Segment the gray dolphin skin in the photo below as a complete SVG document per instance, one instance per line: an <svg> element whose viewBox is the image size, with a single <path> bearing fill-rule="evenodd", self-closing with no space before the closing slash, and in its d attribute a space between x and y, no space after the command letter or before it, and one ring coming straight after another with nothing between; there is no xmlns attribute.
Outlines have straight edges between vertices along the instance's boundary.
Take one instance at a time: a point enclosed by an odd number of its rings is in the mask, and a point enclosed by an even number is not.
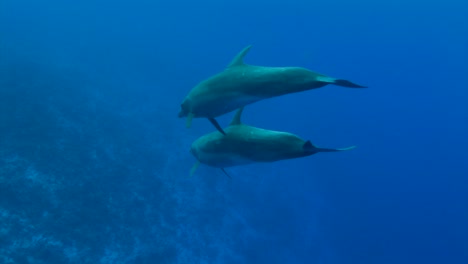
<svg viewBox="0 0 468 264"><path fill-rule="evenodd" d="M350 150L356 146L336 149L316 147L309 141L290 133L277 131L267 130L246 125L241 122L242 106L236 113L230 124L225 130L225 135L218 131L207 134L199 138L192 143L190 151L193 156L198 160L192 169L191 174L193 174L200 164L204 164L209 166L223 169L229 167L262 162L272 162L309 156L321 152L334 152Z"/></svg>
<svg viewBox="0 0 468 264"><path fill-rule="evenodd" d="M247 46L235 57L225 70L201 82L190 91L181 104L181 109L178 115L180 118L187 117L186 126L190 127L193 118L207 118L221 133L225 133L218 123L215 118L239 108L261 100L288 94L295 93L318 88L331 84L345 87L358 88L367 88L346 80L334 78L299 67L268 67L248 65L244 63L244 58L252 46Z"/></svg>

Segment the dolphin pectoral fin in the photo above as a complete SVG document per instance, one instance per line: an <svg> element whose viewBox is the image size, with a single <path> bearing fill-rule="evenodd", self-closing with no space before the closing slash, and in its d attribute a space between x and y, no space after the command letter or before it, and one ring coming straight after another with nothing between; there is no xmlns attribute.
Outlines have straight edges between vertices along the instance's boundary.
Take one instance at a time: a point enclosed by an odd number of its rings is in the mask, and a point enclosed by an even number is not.
<svg viewBox="0 0 468 264"><path fill-rule="evenodd" d="M194 115L193 113L189 113L187 116L186 123L186 128L190 128L191 126L192 120L194 116Z"/></svg>
<svg viewBox="0 0 468 264"><path fill-rule="evenodd" d="M332 84L344 87L353 88L367 88L366 86L362 86L351 82L347 80L339 79L334 78L326 76L319 76L315 79L318 81L329 84Z"/></svg>
<svg viewBox="0 0 468 264"><path fill-rule="evenodd" d="M304 143L303 148L305 151L310 152L337 152L351 150L355 148L356 148L356 146L352 146L345 148L339 148L335 149L329 148L321 148L317 147L310 142L312 141L308 141Z"/></svg>
<svg viewBox="0 0 468 264"><path fill-rule="evenodd" d="M226 172L224 168L221 168L222 172L228 177L231 179L233 178Z"/></svg>
<svg viewBox="0 0 468 264"><path fill-rule="evenodd" d="M216 120L215 118L208 118L208 119L216 128L216 129L224 135L226 135L226 134L219 124Z"/></svg>
<svg viewBox="0 0 468 264"><path fill-rule="evenodd" d="M190 176L194 176L193 175L198 168L200 164L200 161L197 161L192 167L190 171Z"/></svg>

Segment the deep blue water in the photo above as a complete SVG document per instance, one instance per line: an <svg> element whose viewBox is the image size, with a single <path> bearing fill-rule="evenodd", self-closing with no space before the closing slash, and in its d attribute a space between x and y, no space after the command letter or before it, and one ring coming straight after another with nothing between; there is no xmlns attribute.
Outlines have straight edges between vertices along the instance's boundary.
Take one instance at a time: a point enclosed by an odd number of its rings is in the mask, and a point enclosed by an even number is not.
<svg viewBox="0 0 468 264"><path fill-rule="evenodd" d="M123 1L63 1L0 0L0 263L450 263L468 263L468 4L464 1L371 1L367 0L291 1L153 1L145 0ZM244 61L250 64L269 66L298 66L365 85L369 89L350 89L331 85L312 91L270 99L246 107L243 120L250 125L295 133L323 147L358 146L354 150L341 153L320 153L310 157L267 164L250 165L228 169L232 180L217 169L201 166L193 177L187 176L195 160L188 152L191 142L214 129L208 121L197 118L189 130L177 115L182 99L198 82L224 69L237 52L249 44L254 46ZM231 113L218 119L223 126L229 124Z"/></svg>

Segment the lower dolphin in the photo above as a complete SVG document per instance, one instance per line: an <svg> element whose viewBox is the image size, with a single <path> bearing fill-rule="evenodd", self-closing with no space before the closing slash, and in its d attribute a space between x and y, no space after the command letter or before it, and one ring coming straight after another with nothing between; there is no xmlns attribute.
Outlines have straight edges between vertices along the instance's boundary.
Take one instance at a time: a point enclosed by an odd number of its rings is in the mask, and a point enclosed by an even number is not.
<svg viewBox="0 0 468 264"><path fill-rule="evenodd" d="M334 78L299 67L268 67L249 65L244 63L244 58L252 46L248 46L241 51L232 61L225 70L201 82L190 91L184 99L181 105L181 109L178 115L180 118L187 117L186 126L190 127L193 118L207 118L220 132L224 134L223 130L215 118L239 108L265 99L318 88L331 84L345 87L356 88L367 88L346 80Z"/></svg>
<svg viewBox="0 0 468 264"><path fill-rule="evenodd" d="M191 173L192 175L200 163L210 166L223 169L229 167L262 162L272 162L309 156L321 152L333 152L351 150L356 146L335 149L329 148L322 148L314 146L309 140L305 140L291 133L262 129L246 125L241 122L242 107L237 112L230 124L225 130L225 135L217 131L202 136L192 143L190 151L198 161L193 168Z"/></svg>

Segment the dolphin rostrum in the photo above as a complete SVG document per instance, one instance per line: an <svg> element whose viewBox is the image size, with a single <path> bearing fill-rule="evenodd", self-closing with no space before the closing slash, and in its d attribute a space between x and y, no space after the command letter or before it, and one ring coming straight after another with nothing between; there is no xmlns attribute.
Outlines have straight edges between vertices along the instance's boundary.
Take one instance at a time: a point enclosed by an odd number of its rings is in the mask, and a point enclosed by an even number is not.
<svg viewBox="0 0 468 264"><path fill-rule="evenodd" d="M224 134L223 130L218 123L215 118L239 108L258 101L265 99L304 91L322 87L331 84L347 87L356 88L367 88L346 80L334 78L299 67L269 67L257 66L245 64L243 59L252 46L247 46L235 57L225 70L201 82L188 93L181 105L181 109L178 115L180 118L187 117L186 126L190 127L193 118L207 118L220 132Z"/></svg>
<svg viewBox="0 0 468 264"><path fill-rule="evenodd" d="M309 140L305 140L291 133L262 129L246 125L241 122L241 115L244 107L240 107L236 113L230 124L225 130L225 135L217 131L202 136L192 143L190 151L194 157L198 160L191 170L192 175L201 163L209 166L223 169L229 167L262 162L272 162L309 156L321 152L334 152L350 150L356 146L336 149L326 148L320 148L313 145Z"/></svg>

